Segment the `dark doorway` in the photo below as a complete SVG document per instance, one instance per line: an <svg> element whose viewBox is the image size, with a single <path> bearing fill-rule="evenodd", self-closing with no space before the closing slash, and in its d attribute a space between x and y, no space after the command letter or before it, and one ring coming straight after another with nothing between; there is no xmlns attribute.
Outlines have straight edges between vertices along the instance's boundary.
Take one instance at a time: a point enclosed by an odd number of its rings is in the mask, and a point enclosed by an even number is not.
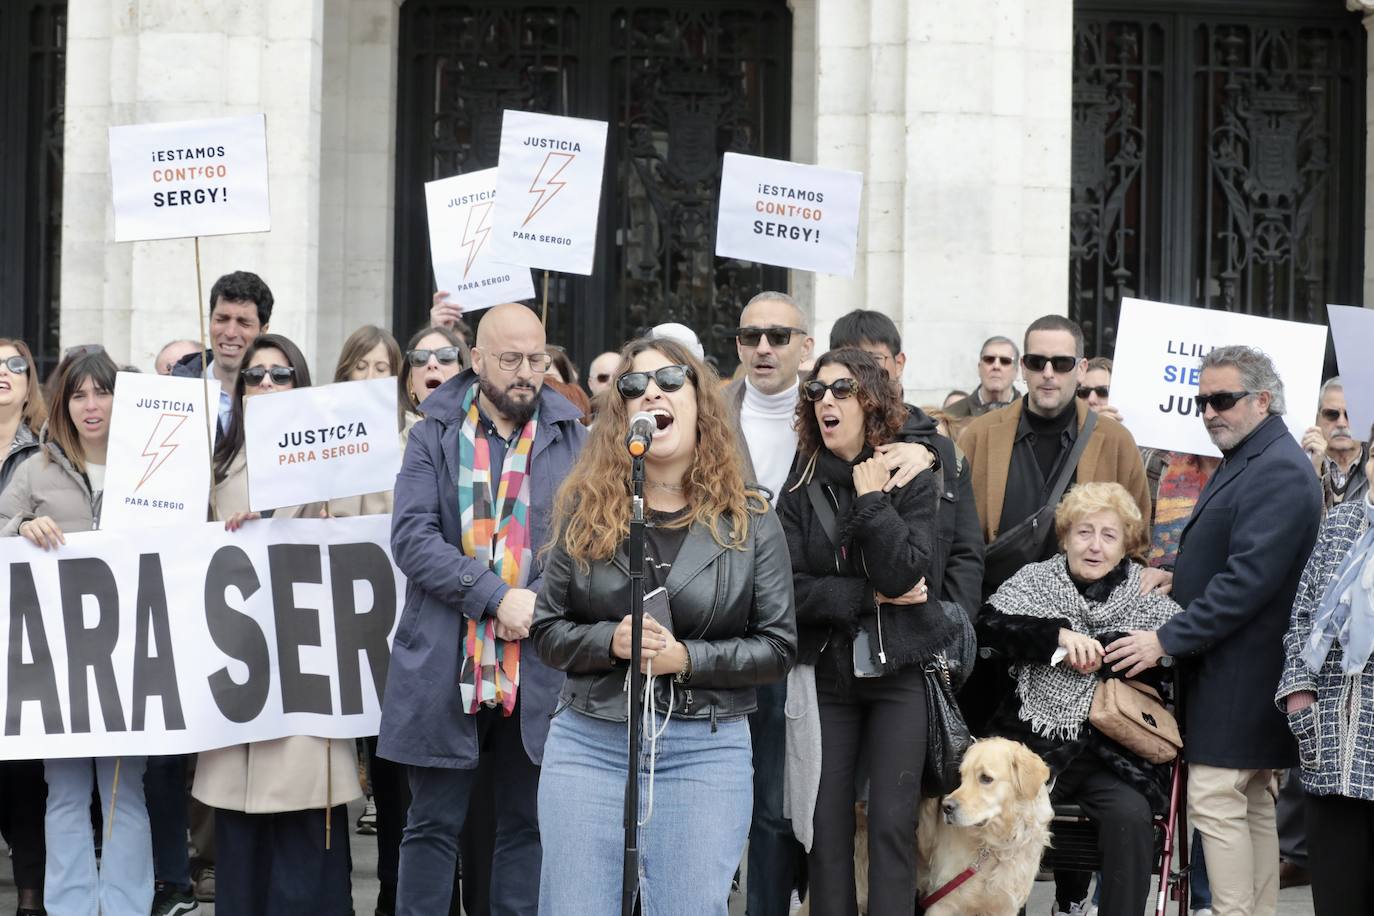
<svg viewBox="0 0 1374 916"><path fill-rule="evenodd" d="M40 376L56 364L58 340L66 10L66 0L27 0L0 4L0 114L0 336L23 338L40 361Z"/></svg>
<svg viewBox="0 0 1374 916"><path fill-rule="evenodd" d="M593 356L660 322L679 321L695 329L710 355L727 371L735 365L732 331L744 301L763 288L786 289L786 270L714 257L716 207L722 153L733 151L786 159L789 151L791 18L785 0L747 3L681 0L674 2L465 3L452 0L407 0L401 10L396 203L394 325L400 338L425 322L433 287L422 182L497 165L502 110L509 108L608 120L610 127L595 273L588 277L554 273L549 291L549 342L564 344L584 367Z"/></svg>
<svg viewBox="0 0 1374 916"><path fill-rule="evenodd" d="M1325 324L1327 302L1361 305L1364 223L1366 33L1358 17L1333 0L1265 0L1248 3L1077 0L1074 27L1070 315L1083 324L1091 354L1112 354L1120 299L1135 297Z"/></svg>

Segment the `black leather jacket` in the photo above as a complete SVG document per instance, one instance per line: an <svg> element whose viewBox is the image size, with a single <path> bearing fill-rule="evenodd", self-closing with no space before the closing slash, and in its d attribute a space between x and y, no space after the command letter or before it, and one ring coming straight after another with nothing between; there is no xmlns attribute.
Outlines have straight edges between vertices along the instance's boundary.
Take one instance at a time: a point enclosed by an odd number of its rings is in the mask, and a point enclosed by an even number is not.
<svg viewBox="0 0 1374 916"><path fill-rule="evenodd" d="M671 685L673 716L698 719L737 718L756 710L755 686L781 679L795 661L797 642L791 565L779 519L771 509L750 518L748 540L743 549L725 549L704 525L692 524L666 581L676 636L683 642L691 661L691 679L678 685L668 676L655 677L655 706L661 714L668 709ZM561 540L548 553L534 614L531 636L544 663L568 673L557 711L572 707L596 719L626 720L628 663L613 657L610 644L617 626L629 609L630 578L623 546L611 561L596 562L584 573L568 555Z"/></svg>

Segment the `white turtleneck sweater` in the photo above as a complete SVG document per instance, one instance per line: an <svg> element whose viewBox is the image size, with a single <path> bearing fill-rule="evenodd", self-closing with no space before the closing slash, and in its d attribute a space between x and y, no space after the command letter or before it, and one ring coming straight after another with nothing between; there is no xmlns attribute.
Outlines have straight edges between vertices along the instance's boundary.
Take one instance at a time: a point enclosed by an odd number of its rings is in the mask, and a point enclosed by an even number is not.
<svg viewBox="0 0 1374 916"><path fill-rule="evenodd" d="M742 429L757 478L755 482L769 489L773 493L774 505L785 482L796 452L797 436L793 426L798 395L795 387L787 387L779 394L769 395L759 391L746 376L740 419Z"/></svg>

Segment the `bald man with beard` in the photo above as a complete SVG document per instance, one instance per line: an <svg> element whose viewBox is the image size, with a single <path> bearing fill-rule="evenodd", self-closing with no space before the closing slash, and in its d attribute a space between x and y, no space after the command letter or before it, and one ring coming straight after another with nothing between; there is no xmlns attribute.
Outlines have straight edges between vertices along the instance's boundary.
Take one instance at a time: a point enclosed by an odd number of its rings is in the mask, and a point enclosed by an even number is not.
<svg viewBox="0 0 1374 916"><path fill-rule="evenodd" d="M549 535L555 490L571 467L586 438L579 409L542 383L549 364L544 329L533 310L509 302L492 308L480 322L470 368L441 385L425 400L425 417L413 428L395 488L392 540L394 560L408 578L406 601L396 633L383 705L377 753L406 766L412 800L402 842L396 912L400 916L431 916L449 912L457 848L479 762L495 767L496 854L492 870L492 912L532 916L537 912L541 857L536 802L544 742L564 675L543 664L528 637L535 599L541 583L540 552Z"/></svg>

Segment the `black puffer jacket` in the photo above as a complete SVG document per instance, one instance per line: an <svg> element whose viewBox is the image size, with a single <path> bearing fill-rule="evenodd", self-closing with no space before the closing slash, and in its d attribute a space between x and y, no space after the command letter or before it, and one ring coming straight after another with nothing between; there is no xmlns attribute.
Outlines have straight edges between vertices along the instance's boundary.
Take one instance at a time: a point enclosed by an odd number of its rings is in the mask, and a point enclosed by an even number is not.
<svg viewBox="0 0 1374 916"><path fill-rule="evenodd" d="M745 715L756 709L755 687L784 677L795 661L797 642L791 571L777 517L770 507L750 518L748 540L743 549L727 549L700 523L692 523L666 581L674 628L691 659L691 676L685 685L673 685L673 716L691 718L727 718ZM568 673L558 708L570 706L594 718L625 721L627 712L625 687L629 664L612 656L611 643L616 628L630 607L630 578L623 545L612 560L593 563L585 574L567 554L561 539L548 552L530 634L544 663ZM655 678L655 708L667 711L671 678Z"/></svg>
<svg viewBox="0 0 1374 916"><path fill-rule="evenodd" d="M800 471L786 485L778 503L794 572L799 640L798 661L814 665L827 645L836 664L835 674L846 684L852 676L851 644L860 627L867 629L875 652L882 651L887 659L884 670L891 673L923 659L933 650L945 646L957 635L954 626L934 603L937 593L932 587L929 604L877 606L875 593L896 597L909 591L933 570L940 482L938 469L924 471L908 484L889 493L869 493L855 499L852 478L853 465L873 456L867 447L851 464L821 449L813 473L835 511L841 550L836 550L814 510Z"/></svg>

